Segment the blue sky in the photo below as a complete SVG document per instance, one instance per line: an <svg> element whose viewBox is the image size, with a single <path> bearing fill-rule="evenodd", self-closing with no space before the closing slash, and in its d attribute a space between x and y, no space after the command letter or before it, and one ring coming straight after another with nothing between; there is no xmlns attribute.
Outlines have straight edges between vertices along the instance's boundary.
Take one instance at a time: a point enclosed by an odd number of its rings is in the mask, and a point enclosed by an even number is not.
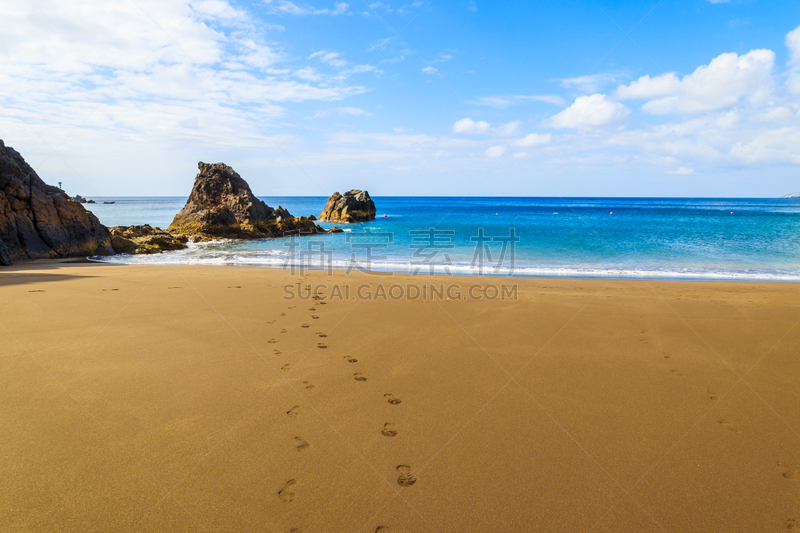
<svg viewBox="0 0 800 533"><path fill-rule="evenodd" d="M798 2L747 0L508 2L460 1L370 2L255 0L3 0L0 15L6 29L0 37L0 138L20 151L48 183L62 182L69 193L86 195L187 195L199 161L230 163L261 195L327 195L338 189L366 188L374 195L675 196L776 196L800 190L800 7Z"/></svg>

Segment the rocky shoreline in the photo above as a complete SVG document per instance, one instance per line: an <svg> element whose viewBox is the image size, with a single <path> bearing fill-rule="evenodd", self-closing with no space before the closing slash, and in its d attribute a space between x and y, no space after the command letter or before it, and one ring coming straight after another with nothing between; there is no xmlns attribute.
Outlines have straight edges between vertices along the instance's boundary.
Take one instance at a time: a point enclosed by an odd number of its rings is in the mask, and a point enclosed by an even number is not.
<svg viewBox="0 0 800 533"><path fill-rule="evenodd" d="M20 154L0 140L0 265L9 265L18 260L100 255L114 254L109 230L99 222L98 218L59 188L46 184Z"/></svg>
<svg viewBox="0 0 800 533"><path fill-rule="evenodd" d="M29 259L99 256L119 254L149 254L186 249L187 243L226 239L256 239L343 232L338 226L327 230L315 223L316 217L295 217L282 207L272 208L254 195L246 181L231 167L222 163L198 163L199 169L189 199L166 230L148 225L105 227L94 214L84 208L83 203L95 203L77 195L73 198L59 188L47 185L20 154L0 141L0 265L10 265L15 261ZM375 207L367 191L353 190L341 195L337 192L331 196L318 220L347 223L375 219Z"/></svg>

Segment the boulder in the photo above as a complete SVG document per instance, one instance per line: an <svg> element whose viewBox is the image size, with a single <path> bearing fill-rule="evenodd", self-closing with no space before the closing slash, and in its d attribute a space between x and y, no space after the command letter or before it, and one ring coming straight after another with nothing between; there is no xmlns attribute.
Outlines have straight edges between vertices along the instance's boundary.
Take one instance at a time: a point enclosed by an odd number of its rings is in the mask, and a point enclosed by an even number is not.
<svg viewBox="0 0 800 533"><path fill-rule="evenodd" d="M196 176L193 188L185 206L175 217L173 221L167 229L170 233L186 235L203 239L233 238L252 239L271 237L280 237L292 232L307 233L324 233L324 230L305 217L295 218L285 209L279 206L275 209L271 208L253 194L248 184L229 166L222 163L208 164L199 161L198 166L200 173Z"/></svg>
<svg viewBox="0 0 800 533"><path fill-rule="evenodd" d="M187 248L187 239L175 236L159 228L154 228L149 225L139 226L121 226L109 228L112 238L112 246L117 253L138 254L150 254L183 249Z"/></svg>
<svg viewBox="0 0 800 533"><path fill-rule="evenodd" d="M365 221L371 220L375 218L376 212L375 206L367 191L356 190L352 190L343 194L335 192L329 199L323 211L319 216L319 220L333 222L342 222L347 223Z"/></svg>
<svg viewBox="0 0 800 533"><path fill-rule="evenodd" d="M87 202L86 198L85 198L80 195L75 195L75 197L73 199L78 202L84 204Z"/></svg>
<svg viewBox="0 0 800 533"><path fill-rule="evenodd" d="M46 184L15 150L0 141L0 263L9 264L14 260L114 254L110 233L94 215L60 189Z"/></svg>

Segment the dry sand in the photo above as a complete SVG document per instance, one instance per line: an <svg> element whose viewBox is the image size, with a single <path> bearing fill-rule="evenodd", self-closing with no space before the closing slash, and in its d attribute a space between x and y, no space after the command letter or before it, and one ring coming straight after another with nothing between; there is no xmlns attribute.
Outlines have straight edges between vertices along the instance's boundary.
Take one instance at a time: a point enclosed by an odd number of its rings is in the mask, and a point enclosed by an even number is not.
<svg viewBox="0 0 800 533"><path fill-rule="evenodd" d="M776 532L800 528L800 284L543 279L418 278L311 273L304 283L518 283L518 301L284 301L282 286L299 280L280 270L216 267L115 266L37 261L0 270L0 531L462 532L475 531Z"/></svg>

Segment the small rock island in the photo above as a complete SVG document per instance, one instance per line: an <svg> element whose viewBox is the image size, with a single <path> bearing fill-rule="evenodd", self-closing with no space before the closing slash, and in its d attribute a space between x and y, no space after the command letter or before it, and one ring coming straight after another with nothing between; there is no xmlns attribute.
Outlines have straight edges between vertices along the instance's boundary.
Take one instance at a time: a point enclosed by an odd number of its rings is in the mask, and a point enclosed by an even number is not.
<svg viewBox="0 0 800 533"><path fill-rule="evenodd" d="M325 233L323 229L305 217L295 218L285 209L279 206L274 210L254 195L246 181L229 166L222 163L209 164L198 162L199 171L189 198L183 209L177 214L167 230L171 234L187 236L195 240L210 240L224 238L247 239L256 239L268 237L281 237L289 233L296 232L302 234Z"/></svg>
<svg viewBox="0 0 800 533"><path fill-rule="evenodd" d="M335 192L329 199L325 207L319 217L320 221L351 223L373 220L376 215L375 205L367 191L356 190L352 190L342 194Z"/></svg>

